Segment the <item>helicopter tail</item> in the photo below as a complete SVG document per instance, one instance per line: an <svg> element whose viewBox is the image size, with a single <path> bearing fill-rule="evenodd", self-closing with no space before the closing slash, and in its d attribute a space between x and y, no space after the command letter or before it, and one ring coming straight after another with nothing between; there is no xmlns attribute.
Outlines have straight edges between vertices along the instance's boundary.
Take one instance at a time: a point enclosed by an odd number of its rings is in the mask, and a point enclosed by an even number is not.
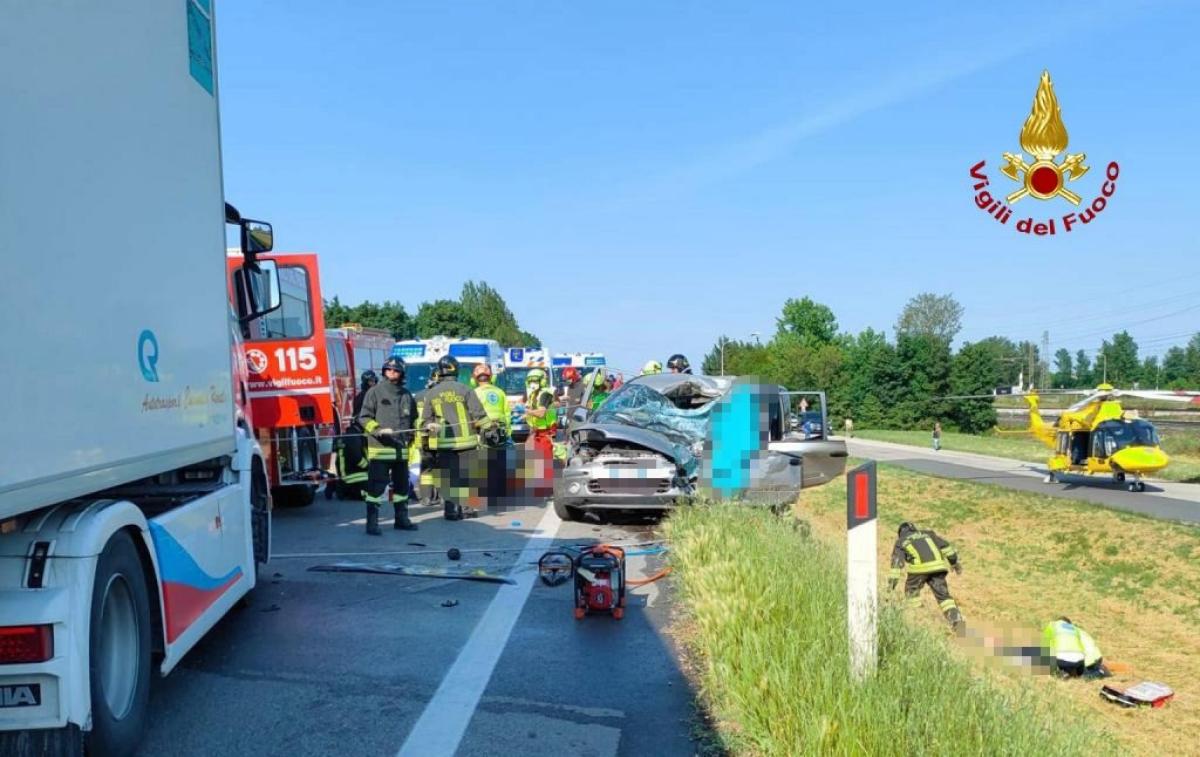
<svg viewBox="0 0 1200 757"><path fill-rule="evenodd" d="M1054 425L1045 423L1039 412L1039 397L1035 392L1031 392L1024 396L1029 406L1029 432L1036 438L1051 448L1056 447L1056 434Z"/></svg>

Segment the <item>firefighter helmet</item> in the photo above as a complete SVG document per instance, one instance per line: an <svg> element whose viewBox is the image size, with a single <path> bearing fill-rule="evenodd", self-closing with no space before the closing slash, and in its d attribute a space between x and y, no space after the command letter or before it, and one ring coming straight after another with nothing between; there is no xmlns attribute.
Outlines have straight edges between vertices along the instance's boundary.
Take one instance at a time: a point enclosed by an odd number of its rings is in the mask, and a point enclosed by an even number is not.
<svg viewBox="0 0 1200 757"><path fill-rule="evenodd" d="M457 377L459 366L458 361L453 356L447 355L439 358L437 365L437 372L440 377L445 378Z"/></svg>
<svg viewBox="0 0 1200 757"><path fill-rule="evenodd" d="M672 371L678 373L683 373L690 372L690 365L687 358L681 354L674 354L669 359L666 366Z"/></svg>
<svg viewBox="0 0 1200 757"><path fill-rule="evenodd" d="M401 357L393 355L387 358L383 364L381 370L386 373L389 370L396 370L400 375L401 379L405 378L406 370L405 363Z"/></svg>
<svg viewBox="0 0 1200 757"><path fill-rule="evenodd" d="M578 369L573 366L568 366L563 369L562 374L563 379L571 383L578 381L581 377Z"/></svg>
<svg viewBox="0 0 1200 757"><path fill-rule="evenodd" d="M902 536L907 533L911 533L917 530L916 526L910 522L902 522L899 526L898 531L898 535Z"/></svg>
<svg viewBox="0 0 1200 757"><path fill-rule="evenodd" d="M369 369L362 372L360 379L362 388L365 389L373 384L378 383L378 375L372 370Z"/></svg>

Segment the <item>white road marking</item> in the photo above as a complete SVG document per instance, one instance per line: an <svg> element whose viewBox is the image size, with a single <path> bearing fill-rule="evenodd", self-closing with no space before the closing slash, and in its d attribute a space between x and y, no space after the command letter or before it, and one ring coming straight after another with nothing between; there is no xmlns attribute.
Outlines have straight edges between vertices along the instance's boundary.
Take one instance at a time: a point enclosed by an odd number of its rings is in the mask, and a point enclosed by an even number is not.
<svg viewBox="0 0 1200 757"><path fill-rule="evenodd" d="M499 589L399 751L397 757L452 757L459 745L525 604L537 575L536 571L521 570L531 562L536 562L552 543L562 523L549 505L535 532L530 537L508 576L517 583L502 585Z"/></svg>

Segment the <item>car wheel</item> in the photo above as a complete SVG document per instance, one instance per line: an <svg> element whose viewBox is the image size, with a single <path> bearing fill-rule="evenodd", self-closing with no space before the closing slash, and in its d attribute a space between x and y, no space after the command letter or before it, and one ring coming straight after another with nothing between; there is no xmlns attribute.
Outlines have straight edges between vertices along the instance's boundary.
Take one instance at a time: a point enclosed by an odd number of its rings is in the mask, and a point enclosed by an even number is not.
<svg viewBox="0 0 1200 757"><path fill-rule="evenodd" d="M93 590L89 651L92 727L86 738L87 752L94 755L128 755L133 753L145 730L151 671L151 641L149 601L142 564L135 546L128 533L119 532L108 542L98 561Z"/></svg>
<svg viewBox="0 0 1200 757"><path fill-rule="evenodd" d="M555 513L562 521L567 522L575 521L579 520L579 511L575 508L565 505L560 499L556 498L552 501Z"/></svg>

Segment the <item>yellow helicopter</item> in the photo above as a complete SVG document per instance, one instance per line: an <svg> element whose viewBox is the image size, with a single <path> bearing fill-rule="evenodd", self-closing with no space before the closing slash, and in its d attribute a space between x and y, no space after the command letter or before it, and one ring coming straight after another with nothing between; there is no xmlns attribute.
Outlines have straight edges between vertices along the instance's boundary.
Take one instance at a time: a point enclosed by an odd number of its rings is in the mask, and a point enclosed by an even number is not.
<svg viewBox="0 0 1200 757"><path fill-rule="evenodd" d="M1124 410L1120 401L1121 397L1200 404L1200 393L1128 390L1119 390L1105 382L1062 412L1053 424L1044 421L1039 411L1039 396L1035 391L1024 395L1030 409L1028 431L1054 451L1048 462L1047 482L1054 482L1059 473L1078 473L1088 475L1110 474L1115 482L1126 485L1131 492L1145 491L1144 477L1168 466L1169 458L1161 448L1158 434L1153 424L1138 417L1136 410Z"/></svg>

